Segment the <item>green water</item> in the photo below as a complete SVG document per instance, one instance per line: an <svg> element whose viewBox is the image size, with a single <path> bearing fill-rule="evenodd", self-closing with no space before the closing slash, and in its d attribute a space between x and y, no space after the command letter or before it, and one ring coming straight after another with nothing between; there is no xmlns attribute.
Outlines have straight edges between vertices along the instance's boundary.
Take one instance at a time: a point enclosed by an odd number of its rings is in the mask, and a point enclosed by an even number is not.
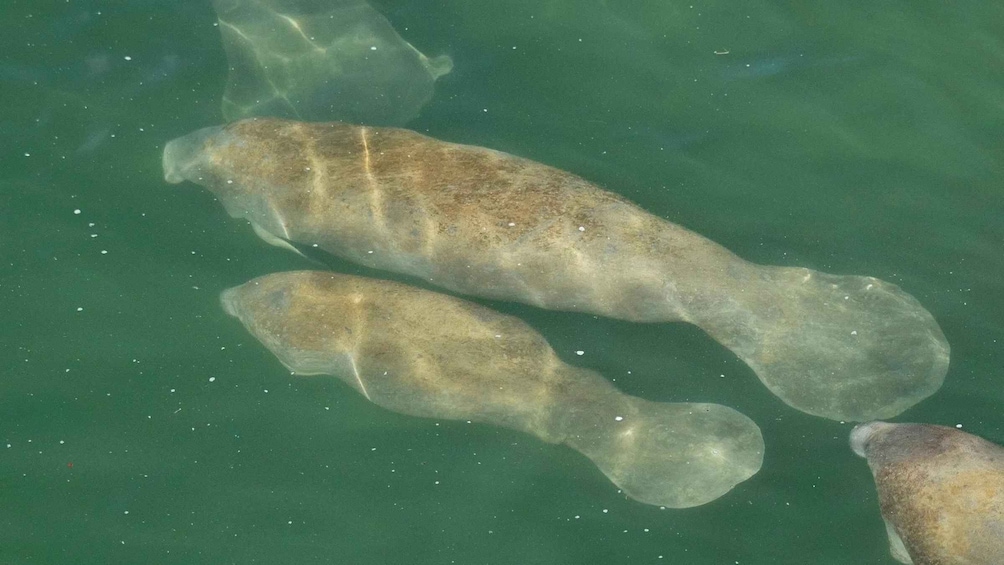
<svg viewBox="0 0 1004 565"><path fill-rule="evenodd" d="M263 245L244 222L229 219L209 192L192 185L163 182L159 155L166 140L218 122L227 66L211 6L203 1L0 0L0 470L0 564L214 563L491 564L891 564L868 467L847 448L848 425L804 415L779 402L736 357L692 327L678 324L640 325L496 302L540 330L566 361L598 370L627 392L652 400L717 402L736 408L760 424L768 450L761 472L712 504L687 510L659 510L627 499L581 454L510 431L474 424L416 419L384 411L328 377L294 378L218 306L218 291L265 273L313 266L290 253ZM452 56L455 70L437 83L435 97L410 127L443 139L492 147L573 171L715 241L752 261L879 277L902 286L935 315L952 346L952 364L942 390L897 419L953 425L1004 444L1004 4L989 1L709 2L582 0L382 0L374 3L420 51ZM353 265L331 262L343 272L363 273Z"/></svg>

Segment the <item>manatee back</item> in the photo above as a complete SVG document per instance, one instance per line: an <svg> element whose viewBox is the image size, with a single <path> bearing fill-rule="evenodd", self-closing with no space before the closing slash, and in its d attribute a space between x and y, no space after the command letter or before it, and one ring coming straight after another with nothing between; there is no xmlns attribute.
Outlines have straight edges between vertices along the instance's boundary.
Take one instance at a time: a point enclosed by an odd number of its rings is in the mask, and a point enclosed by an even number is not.
<svg viewBox="0 0 1004 565"><path fill-rule="evenodd" d="M293 372L301 374L333 374L375 403L394 411L417 416L453 419L470 419L541 434L556 390L569 379L565 367L542 337L519 320L465 301L396 283L324 272L293 272L267 275L225 292L222 299L226 310L235 316ZM605 383L601 377L585 371L580 384Z"/></svg>
<svg viewBox="0 0 1004 565"><path fill-rule="evenodd" d="M898 535L916 565L937 564L1004 563L1004 448L975 436L952 428L922 424L869 423L857 427L851 438L855 451L864 453L874 474L882 515L894 530L890 535Z"/></svg>

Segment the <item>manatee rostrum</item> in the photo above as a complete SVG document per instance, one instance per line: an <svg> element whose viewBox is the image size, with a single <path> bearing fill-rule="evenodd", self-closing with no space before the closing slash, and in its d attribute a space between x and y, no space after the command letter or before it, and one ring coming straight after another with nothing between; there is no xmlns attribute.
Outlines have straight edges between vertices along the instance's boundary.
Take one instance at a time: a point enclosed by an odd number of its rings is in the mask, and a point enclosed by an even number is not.
<svg viewBox="0 0 1004 565"><path fill-rule="evenodd" d="M882 516L885 522L892 555L902 563L920 565L1004 565L1004 448L981 438L953 428L926 424L872 422L856 426L851 434L851 445L856 454L866 458L874 477Z"/></svg>
<svg viewBox="0 0 1004 565"><path fill-rule="evenodd" d="M837 420L861 421L894 416L935 392L943 381L949 363L949 347L934 318L917 300L891 283L869 277L832 275L803 268L766 266L750 263L702 236L660 218L572 174L522 158L484 148L444 142L404 129L258 119L202 129L167 143L162 159L167 182L193 181L212 190L232 217L247 218L261 237L274 244L315 247L368 266L419 277L457 293L515 301L551 309L585 312L638 322L684 321L695 324L746 362L776 395L798 410Z"/></svg>
<svg viewBox="0 0 1004 565"><path fill-rule="evenodd" d="M758 425L734 409L715 404L653 402L623 394L597 373L563 363L542 336L520 320L453 297L397 283L324 272L299 271L267 275L222 292L223 309L235 317L295 375L332 374L380 407L412 416L483 422L526 432L548 442L565 444L586 455L623 493L643 503L676 508L692 507L714 501L760 469L765 446Z"/></svg>

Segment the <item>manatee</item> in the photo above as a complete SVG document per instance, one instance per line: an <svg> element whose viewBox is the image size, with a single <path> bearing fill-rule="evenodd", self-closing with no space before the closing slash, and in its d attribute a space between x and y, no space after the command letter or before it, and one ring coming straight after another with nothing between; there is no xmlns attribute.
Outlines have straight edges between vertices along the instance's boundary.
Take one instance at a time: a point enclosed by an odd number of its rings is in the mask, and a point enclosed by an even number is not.
<svg viewBox="0 0 1004 565"><path fill-rule="evenodd" d="M866 458L875 480L882 516L885 522L892 554L900 563L920 565L1004 565L1004 448L973 435L952 428L925 424L872 422L856 426L851 433L851 446L855 453Z"/></svg>
<svg viewBox="0 0 1004 565"><path fill-rule="evenodd" d="M395 412L421 417L477 421L530 433L546 442L566 444L587 456L621 491L640 502L674 508L696 507L718 498L759 471L765 446L758 426L740 412L717 404L653 402L623 394L597 373L563 363L542 336L520 320L453 297L397 283L324 272L299 271L268 275L222 292L223 309L234 316L292 372L301 375L332 374L374 403Z"/></svg>
<svg viewBox="0 0 1004 565"><path fill-rule="evenodd" d="M433 95L435 80L452 70L452 60L447 56L427 57L402 38L386 18L363 0L213 0L230 69L222 104L224 118L229 121L252 116L272 116L310 120L341 120L383 125L402 125L414 118Z"/></svg>
<svg viewBox="0 0 1004 565"><path fill-rule="evenodd" d="M167 143L162 158L167 182L193 181L213 191L231 216L248 219L260 237L277 245L315 247L367 266L415 276L460 294L521 302L548 309L584 312L638 322L684 321L696 325L747 363L773 393L798 410L837 420L860 421L896 415L939 389L949 364L949 345L932 315L898 286L872 277L832 275L804 268L754 265L700 235L648 213L623 198L562 170L486 148L448 143L403 129L258 119L202 129Z"/></svg>

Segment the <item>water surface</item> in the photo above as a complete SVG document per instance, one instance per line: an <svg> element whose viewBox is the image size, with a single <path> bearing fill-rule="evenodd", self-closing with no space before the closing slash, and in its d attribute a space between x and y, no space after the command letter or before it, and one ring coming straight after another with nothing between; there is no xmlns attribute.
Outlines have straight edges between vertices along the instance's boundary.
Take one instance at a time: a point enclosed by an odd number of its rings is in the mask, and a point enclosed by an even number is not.
<svg viewBox="0 0 1004 565"><path fill-rule="evenodd" d="M166 140L220 121L227 63L209 1L47 2L6 0L0 24L0 311L5 322L0 335L0 563L485 563L892 564L868 469L846 446L851 426L795 412L769 393L737 358L692 327L678 324L641 325L500 303L489 305L527 320L570 363L596 369L627 393L658 401L711 401L736 408L760 424L768 450L760 473L714 503L688 510L662 510L628 500L578 453L513 432L475 424L418 419L383 411L329 377L294 378L219 308L218 292L268 272L314 267L286 251L265 247L244 223L229 219L206 190L163 182L159 156ZM481 2L377 0L373 4L417 50L451 56L455 66L411 127L439 138L497 148L575 172L754 261L876 277L899 284L935 315L953 348L944 388L897 419L951 425L1004 444L1004 277L1004 165L1004 7L990 2L937 3L707 2L565 0ZM350 264L332 262L343 273L372 274Z"/></svg>

